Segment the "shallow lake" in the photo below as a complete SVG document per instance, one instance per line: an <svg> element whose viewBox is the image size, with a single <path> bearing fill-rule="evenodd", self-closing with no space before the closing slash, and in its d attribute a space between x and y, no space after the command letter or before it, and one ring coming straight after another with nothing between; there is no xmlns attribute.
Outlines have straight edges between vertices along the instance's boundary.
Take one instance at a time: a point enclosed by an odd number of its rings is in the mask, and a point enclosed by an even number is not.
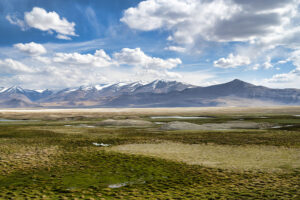
<svg viewBox="0 0 300 200"><path fill-rule="evenodd" d="M208 117L192 116L154 116L150 118L153 119L209 119L213 117Z"/></svg>
<svg viewBox="0 0 300 200"><path fill-rule="evenodd" d="M18 122L31 121L40 121L38 120L20 120L8 119L4 119L0 118L0 122Z"/></svg>
<svg viewBox="0 0 300 200"><path fill-rule="evenodd" d="M26 121L24 120L19 120L5 119L0 119L0 122L9 122L22 121Z"/></svg>

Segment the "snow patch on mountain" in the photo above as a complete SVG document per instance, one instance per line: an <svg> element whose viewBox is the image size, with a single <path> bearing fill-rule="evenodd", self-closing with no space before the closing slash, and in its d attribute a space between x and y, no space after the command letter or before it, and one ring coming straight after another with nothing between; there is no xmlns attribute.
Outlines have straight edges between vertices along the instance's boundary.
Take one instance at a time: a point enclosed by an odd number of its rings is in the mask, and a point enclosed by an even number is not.
<svg viewBox="0 0 300 200"><path fill-rule="evenodd" d="M7 90L9 88L1 87L0 88L0 93L1 93Z"/></svg>
<svg viewBox="0 0 300 200"><path fill-rule="evenodd" d="M99 91L103 90L103 89L108 87L112 85L113 84L104 84L102 85L95 85L96 90Z"/></svg>

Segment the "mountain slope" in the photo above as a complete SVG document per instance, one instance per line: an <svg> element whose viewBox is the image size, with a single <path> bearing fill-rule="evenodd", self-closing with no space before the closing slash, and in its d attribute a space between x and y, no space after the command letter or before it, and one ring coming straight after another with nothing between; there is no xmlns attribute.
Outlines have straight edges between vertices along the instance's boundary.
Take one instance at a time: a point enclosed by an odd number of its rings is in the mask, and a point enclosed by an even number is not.
<svg viewBox="0 0 300 200"><path fill-rule="evenodd" d="M145 93L133 95L122 95L107 104L107 106L133 107L162 106L208 106L223 106L232 105L234 101L236 105L243 106L259 104L260 105L276 105L281 104L300 105L300 89L272 89L265 87L252 85L237 79L227 83L206 87L198 87L188 88L182 91L172 91L168 93L162 94Z"/></svg>
<svg viewBox="0 0 300 200"><path fill-rule="evenodd" d="M271 89L266 87L260 86L256 86L237 79L233 80L233 81L223 84L200 88L199 87L187 90L183 92L182 96L191 96L199 98L213 98L228 97L232 96L235 97L251 99L268 100L282 103L287 104L300 103L300 89Z"/></svg>
<svg viewBox="0 0 300 200"><path fill-rule="evenodd" d="M55 92L48 90L38 91L25 89L16 86L6 89L0 87L0 107L34 107L38 106L51 107L142 107L174 107L211 106L247 106L270 105L300 105L300 89L273 89L261 86L258 86L236 79L230 82L206 87L195 86L174 81L168 81L158 80L145 84L139 82L127 83L106 84L91 86L83 86L76 88L68 88Z"/></svg>

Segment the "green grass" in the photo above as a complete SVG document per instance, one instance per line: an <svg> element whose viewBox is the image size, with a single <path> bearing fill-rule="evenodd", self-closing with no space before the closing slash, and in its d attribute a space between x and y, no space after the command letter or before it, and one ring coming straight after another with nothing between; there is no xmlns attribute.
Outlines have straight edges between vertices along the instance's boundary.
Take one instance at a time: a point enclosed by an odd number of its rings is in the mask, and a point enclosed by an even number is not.
<svg viewBox="0 0 300 200"><path fill-rule="evenodd" d="M205 168L197 166L193 166L156 159L138 156L130 156L119 154L100 152L92 152L89 150L82 150L81 153L72 153L64 159L64 164L52 168L48 170L44 169L40 169L32 171L17 171L7 176L2 176L0 179L1 194L3 198L7 198L11 196L23 198L33 196L39 197L45 195L52 199L53 198L65 197L69 198L73 196L80 197L83 193L85 197L95 197L100 196L108 198L132 197L138 197L142 199L147 197L156 198L160 196L164 199L169 198L193 198L198 199L209 198L226 198L239 199L247 197L258 199L283 198L289 199L298 194L299 185L295 184L299 179L299 172L295 172L282 176L279 174L257 173L237 173L215 169ZM111 184L117 184L120 183L128 183L127 186L115 189L107 188Z"/></svg>
<svg viewBox="0 0 300 200"><path fill-rule="evenodd" d="M300 193L300 169L287 170L284 172L238 171L189 165L157 158L108 152L102 148L93 146L93 142L104 143L113 145L141 143L155 143L163 141L170 141L188 144L202 144L211 143L219 145L252 145L279 146L300 148L300 133L299 128L300 120L290 116L269 116L268 120L249 116L241 117L248 121L263 122L278 124L295 124L295 127L269 130L238 130L216 131L161 131L158 126L144 128L104 127L87 128L75 126L82 124L92 125L103 118L98 116L94 118L76 117L71 118L67 121L47 120L43 118L39 121L7 123L0 122L0 199L123 199L274 199L299 199ZM209 122L213 123L234 120L236 116L219 116L215 119L203 120L183 120L201 124ZM125 186L118 188L108 187L115 184L124 184ZM64 124L72 124L76 127L65 127ZM144 119L151 120L145 116Z"/></svg>

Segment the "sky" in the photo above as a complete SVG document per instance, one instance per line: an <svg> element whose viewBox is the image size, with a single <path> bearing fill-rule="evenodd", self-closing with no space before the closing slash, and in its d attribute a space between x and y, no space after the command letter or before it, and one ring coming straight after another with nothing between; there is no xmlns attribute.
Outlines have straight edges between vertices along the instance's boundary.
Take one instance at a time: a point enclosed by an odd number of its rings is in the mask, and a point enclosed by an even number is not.
<svg viewBox="0 0 300 200"><path fill-rule="evenodd" d="M155 0L18 0L0 0L0 87L8 87L16 85L26 88L35 89L53 89L120 82L131 82L138 81L147 82L158 79L179 81L197 85L205 86L227 82L237 78L257 85L262 85L274 88L300 88L300 0Z"/></svg>

